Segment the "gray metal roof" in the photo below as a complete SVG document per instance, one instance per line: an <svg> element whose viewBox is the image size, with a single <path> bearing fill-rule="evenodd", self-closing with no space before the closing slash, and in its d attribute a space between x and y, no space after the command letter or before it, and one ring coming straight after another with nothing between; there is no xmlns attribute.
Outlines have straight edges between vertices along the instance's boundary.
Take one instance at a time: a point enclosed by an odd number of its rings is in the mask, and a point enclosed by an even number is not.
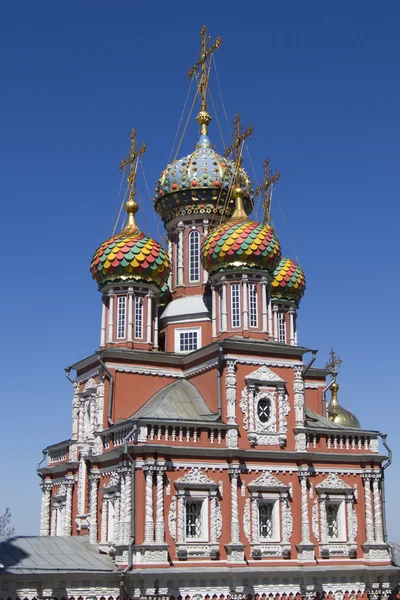
<svg viewBox="0 0 400 600"><path fill-rule="evenodd" d="M195 386L187 380L182 379L174 382L156 392L132 417L152 420L193 421L216 421L219 416L215 413L211 412L203 398Z"/></svg>
<svg viewBox="0 0 400 600"><path fill-rule="evenodd" d="M48 536L14 536L12 537L0 537L0 575L9 573L20 574L47 573L58 571L74 573L78 572L111 573L119 571L109 556L99 553L98 545L89 544L88 536L76 537Z"/></svg>

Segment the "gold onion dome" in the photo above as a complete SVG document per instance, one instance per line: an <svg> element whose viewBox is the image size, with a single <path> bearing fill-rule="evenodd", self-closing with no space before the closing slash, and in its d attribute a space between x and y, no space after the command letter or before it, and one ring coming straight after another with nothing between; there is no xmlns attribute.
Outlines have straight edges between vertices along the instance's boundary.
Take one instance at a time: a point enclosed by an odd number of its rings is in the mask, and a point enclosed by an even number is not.
<svg viewBox="0 0 400 600"><path fill-rule="evenodd" d="M236 172L235 162L229 158L219 155L214 149L207 134L208 113L200 112L197 119L202 131L194 152L169 164L163 172L157 183L154 195L154 207L165 223L176 217L193 214L200 214L204 215L219 214L225 217L231 216L234 208L232 202L228 202L229 194ZM239 183L243 190L243 202L247 213L251 213L252 207L253 192L249 178L245 170L240 168L237 177Z"/></svg>
<svg viewBox="0 0 400 600"><path fill-rule="evenodd" d="M334 381L331 386L331 399L330 403L328 407L328 418L334 423L341 426L348 427L357 428L361 428L360 422L355 415L341 406L338 400L337 395L339 389L339 385Z"/></svg>
<svg viewBox="0 0 400 600"><path fill-rule="evenodd" d="M280 261L273 274L274 278L271 285L271 292L272 298L299 302L303 296L306 288L306 281L304 273L300 266L295 262L288 258L282 258Z"/></svg>
<svg viewBox="0 0 400 600"><path fill-rule="evenodd" d="M93 278L98 282L100 286L109 283L136 281L142 281L148 283L155 283L161 288L166 281L170 271L170 263L167 253L158 242L144 235L137 226L135 216L139 206L131 197L126 204L126 210L128 214L128 222L124 229L106 241L98 248L93 257L90 268Z"/></svg>
<svg viewBox="0 0 400 600"><path fill-rule="evenodd" d="M204 268L210 273L217 271L224 268L241 267L260 269L273 272L281 258L281 251L279 241L273 229L269 224L250 221L247 216L243 203L244 190L240 187L236 187L233 192L236 204L234 213L230 220L211 230L203 242L201 256Z"/></svg>

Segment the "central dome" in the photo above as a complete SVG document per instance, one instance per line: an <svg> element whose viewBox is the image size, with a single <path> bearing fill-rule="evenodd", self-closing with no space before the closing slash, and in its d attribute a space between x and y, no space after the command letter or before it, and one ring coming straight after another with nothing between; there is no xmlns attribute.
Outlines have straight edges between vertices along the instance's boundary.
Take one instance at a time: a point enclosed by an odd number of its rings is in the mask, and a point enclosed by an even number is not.
<svg viewBox="0 0 400 600"><path fill-rule="evenodd" d="M193 153L183 158L176 160L167 166L159 179L155 190L154 203L156 210L165 223L176 217L193 214L219 214L225 217L231 216L234 209L233 200L229 200L229 192L235 178L235 163L230 159L219 155L211 145L208 135L202 133ZM243 191L243 199L246 212L250 213L253 207L252 203L253 193L248 175L244 169L240 167L237 179Z"/></svg>

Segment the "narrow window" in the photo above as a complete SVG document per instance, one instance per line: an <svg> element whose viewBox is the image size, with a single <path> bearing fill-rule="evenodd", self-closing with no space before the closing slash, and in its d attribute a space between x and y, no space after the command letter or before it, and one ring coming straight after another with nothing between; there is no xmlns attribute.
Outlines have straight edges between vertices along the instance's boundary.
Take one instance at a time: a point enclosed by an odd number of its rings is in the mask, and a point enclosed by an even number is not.
<svg viewBox="0 0 400 600"><path fill-rule="evenodd" d="M263 502L258 505L259 517L259 534L260 538L273 538L273 503L269 502Z"/></svg>
<svg viewBox="0 0 400 600"><path fill-rule="evenodd" d="M125 337L126 333L126 296L118 296L117 315L117 338L120 339Z"/></svg>
<svg viewBox="0 0 400 600"><path fill-rule="evenodd" d="M258 327L257 301L257 288L256 284L249 284L249 295L250 323L250 327Z"/></svg>
<svg viewBox="0 0 400 600"><path fill-rule="evenodd" d="M231 284L231 317L232 327L240 327L240 284Z"/></svg>
<svg viewBox="0 0 400 600"><path fill-rule="evenodd" d="M143 298L139 296L135 296L135 338L139 338L139 339L143 337Z"/></svg>
<svg viewBox="0 0 400 600"><path fill-rule="evenodd" d="M203 501L195 500L186 500L186 538L190 538L194 539L202 537L202 507Z"/></svg>
<svg viewBox="0 0 400 600"><path fill-rule="evenodd" d="M181 331L179 335L179 343L180 351L183 352L197 350L198 348L198 331L194 330L190 330L186 331Z"/></svg>
<svg viewBox="0 0 400 600"><path fill-rule="evenodd" d="M107 541L109 542L113 542L114 540L114 533L115 511L115 501L110 499L107 503L108 512L107 513Z"/></svg>
<svg viewBox="0 0 400 600"><path fill-rule="evenodd" d="M189 282L196 282L200 280L200 235L198 231L194 230L189 234Z"/></svg>
<svg viewBox="0 0 400 600"><path fill-rule="evenodd" d="M271 416L271 403L269 399L268 399L263 398L259 400L257 407L257 414L259 419L261 423L265 423L269 421Z"/></svg>
<svg viewBox="0 0 400 600"><path fill-rule="evenodd" d="M286 316L285 312L279 312L278 315L278 324L279 342L286 343Z"/></svg>
<svg viewBox="0 0 400 600"><path fill-rule="evenodd" d="M328 538L333 539L339 539L339 511L340 505L337 503L328 503L326 506L327 523L328 531Z"/></svg>

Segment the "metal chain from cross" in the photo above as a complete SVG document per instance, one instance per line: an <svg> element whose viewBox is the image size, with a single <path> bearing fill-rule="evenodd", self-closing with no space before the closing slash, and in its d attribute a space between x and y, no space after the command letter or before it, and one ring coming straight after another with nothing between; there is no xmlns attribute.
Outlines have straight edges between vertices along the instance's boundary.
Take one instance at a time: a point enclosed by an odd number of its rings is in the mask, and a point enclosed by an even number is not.
<svg viewBox="0 0 400 600"><path fill-rule="evenodd" d="M209 74L207 68L207 63L209 58L213 54L215 50L219 48L222 42L221 38L217 37L215 42L211 47L207 48L207 40L211 39L207 34L207 27L204 25L201 30L201 41L200 58L188 72L188 78L192 79L197 70L201 67L201 75L200 82L197 84L201 99L201 111L205 112L207 109L207 103L206 98L209 81Z"/></svg>
<svg viewBox="0 0 400 600"><path fill-rule="evenodd" d="M270 217L270 211L272 195L272 187L274 183L277 183L280 177L280 172L276 170L273 175L269 167L270 160L267 157L264 162L264 181L255 191L255 196L259 195L263 191L265 191L265 196L263 204L265 219L268 224Z"/></svg>
<svg viewBox="0 0 400 600"><path fill-rule="evenodd" d="M245 140L250 137L254 129L252 125L248 125L247 129L243 132L240 122L241 117L240 114L236 114L234 122L235 131L233 135L233 142L229 147L225 149L225 155L228 156L232 154L232 157L235 164L236 176L242 164L242 151Z"/></svg>
<svg viewBox="0 0 400 600"><path fill-rule="evenodd" d="M329 359L327 362L325 366L326 370L335 375L337 375L340 366L342 362L342 359L337 355L336 354L333 348L332 348L329 355Z"/></svg>
<svg viewBox="0 0 400 600"><path fill-rule="evenodd" d="M132 128L131 137L130 135L131 143L131 148L129 156L125 159L121 161L120 166L120 170L122 171L129 165L130 165L128 174L127 179L129 187L129 199L133 199L134 190L134 186L136 178L137 173L137 169L136 167L139 156L145 153L147 146L144 142L140 148L136 149L136 130Z"/></svg>

